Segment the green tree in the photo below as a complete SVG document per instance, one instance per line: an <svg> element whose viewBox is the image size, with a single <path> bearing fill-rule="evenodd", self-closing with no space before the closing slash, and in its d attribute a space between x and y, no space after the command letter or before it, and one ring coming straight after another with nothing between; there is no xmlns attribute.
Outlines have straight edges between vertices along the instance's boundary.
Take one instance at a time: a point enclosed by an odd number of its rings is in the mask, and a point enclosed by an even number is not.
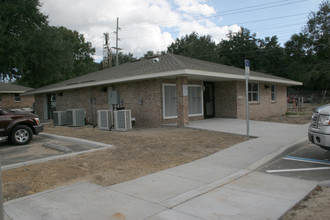
<svg viewBox="0 0 330 220"><path fill-rule="evenodd" d="M223 40L218 44L219 62L223 64L237 67L244 68L244 59L250 59L251 70L257 70L257 57L259 50L257 43L256 34L252 34L248 29L242 27L240 32L234 33L230 31L227 36L229 40Z"/></svg>
<svg viewBox="0 0 330 220"><path fill-rule="evenodd" d="M327 0L320 4L318 13L312 12L309 17L307 24L304 28L301 33L293 35L289 41L285 45L285 50L287 58L290 63L289 68L289 74L295 79L303 82L306 89L323 90L328 89L330 85L330 40L329 36L330 28L330 2Z"/></svg>
<svg viewBox="0 0 330 220"><path fill-rule="evenodd" d="M118 63L119 65L124 63L136 61L138 59L131 53L125 54L121 52L119 52L118 55ZM112 66L116 66L116 56L114 53L112 56L111 62Z"/></svg>
<svg viewBox="0 0 330 220"><path fill-rule="evenodd" d="M14 78L21 73L21 69L25 68L27 61L25 57L27 50L26 45L32 34L47 25L47 17L39 11L40 4L38 0L2 0L0 4L0 73L1 79L8 78Z"/></svg>
<svg viewBox="0 0 330 220"><path fill-rule="evenodd" d="M264 39L260 39L256 42L258 42L258 53L256 61L256 70L261 72L275 74L273 75L284 77L288 77L287 72L287 62L284 51L284 47L283 49L278 42L278 40L277 36L272 36L274 37L267 37Z"/></svg>
<svg viewBox="0 0 330 220"><path fill-rule="evenodd" d="M200 36L195 32L194 32L189 35L187 35L181 38L177 38L174 43L173 43L167 48L167 52L179 55L195 58L208 61L215 62L217 61L218 56L216 52L216 43L210 38L212 37L208 35L206 36Z"/></svg>
<svg viewBox="0 0 330 220"><path fill-rule="evenodd" d="M155 53L152 51L148 51L144 54L143 58L146 58L155 56Z"/></svg>
<svg viewBox="0 0 330 220"><path fill-rule="evenodd" d="M91 72L99 69L98 64L95 64L92 56L95 51L90 42L86 42L83 35L76 31L72 31L64 27L58 27L48 26L47 17L40 12L40 5L39 0L2 0L0 3L0 69L1 79L10 79L19 84L36 88L42 86Z"/></svg>
<svg viewBox="0 0 330 220"><path fill-rule="evenodd" d="M84 36L75 31L72 31L63 27L57 27L47 26L33 33L33 35L28 39L26 47L27 51L24 55L26 59L26 64L17 80L18 84L26 85L32 87L39 87L71 78L91 72L96 71L99 67L94 63L94 59L90 56L96 51L91 46L90 42L85 42Z"/></svg>

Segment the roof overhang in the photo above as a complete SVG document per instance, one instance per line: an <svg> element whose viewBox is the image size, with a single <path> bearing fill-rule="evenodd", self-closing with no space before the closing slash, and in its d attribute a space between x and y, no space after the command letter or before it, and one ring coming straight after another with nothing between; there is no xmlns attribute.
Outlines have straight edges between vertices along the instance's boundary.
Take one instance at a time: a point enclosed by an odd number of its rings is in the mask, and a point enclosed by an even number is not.
<svg viewBox="0 0 330 220"><path fill-rule="evenodd" d="M179 70L163 72L134 76L98 81L88 82L84 82L73 84L64 85L53 88L38 89L30 91L24 94L25 95L48 93L59 91L69 90L73 89L89 87L111 84L118 83L151 79L160 78L175 78L179 76L186 76L191 79L220 81L225 81L236 80L240 81L245 80L245 75L241 75L235 74L214 72L204 71L188 69L183 69ZM303 84L300 82L278 78L273 78L253 76L250 75L249 80L262 82L282 84L289 86L298 86Z"/></svg>

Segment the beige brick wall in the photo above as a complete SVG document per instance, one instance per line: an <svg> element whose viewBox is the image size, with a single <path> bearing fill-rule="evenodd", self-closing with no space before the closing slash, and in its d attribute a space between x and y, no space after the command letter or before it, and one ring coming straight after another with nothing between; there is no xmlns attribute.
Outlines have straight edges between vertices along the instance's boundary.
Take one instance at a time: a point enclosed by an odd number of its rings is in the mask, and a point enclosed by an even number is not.
<svg viewBox="0 0 330 220"><path fill-rule="evenodd" d="M105 87L111 87L120 93L121 105L132 111L132 117L136 117L136 126L156 127L165 124L177 123L177 119L163 119L163 114L162 87L163 83L170 83L177 84L175 79L155 79L151 80L139 81L132 82L86 88L63 91L61 97L57 91L56 95L56 110L66 110L72 108L84 108L86 111L87 120L96 124L97 110L110 109L108 102L108 92L103 89ZM215 111L216 117L238 118L245 119L245 82L227 81L229 82L215 82ZM286 86L277 85L277 102L271 102L271 88L265 89L265 84L259 83L260 95L260 103L256 104L250 104L250 119L262 118L274 115L279 115L286 112ZM36 110L42 120L44 117L44 100L43 95L36 95ZM189 121L204 119L204 116L197 116L195 117L189 117ZM203 81L188 81L188 84L202 85ZM95 100L95 104L90 103L91 98Z"/></svg>
<svg viewBox="0 0 330 220"><path fill-rule="evenodd" d="M57 92L56 101L56 110L59 111L66 110L72 108L84 108L86 111L86 115L87 121L95 124L97 119L97 110L101 110L110 109L110 105L108 103L108 92L101 89L110 87L119 92L121 106L131 110L132 116L136 118L136 126L159 126L162 121L162 94L161 80L149 80L147 81L131 82L118 84L71 90L63 91L60 97ZM90 102L91 98L95 101L95 104Z"/></svg>
<svg viewBox="0 0 330 220"><path fill-rule="evenodd" d="M15 94L13 93L1 93L1 98L0 105L1 107L10 109L15 108L32 108L33 104L35 101L34 95L26 96L20 96L21 100L22 101L16 102L15 99Z"/></svg>
<svg viewBox="0 0 330 220"><path fill-rule="evenodd" d="M272 103L271 96L271 83L259 83L259 103L249 103L249 115L250 119L260 119L272 116L278 116L286 113L287 109L286 96L286 85L276 85L276 101ZM237 82L238 99L237 100L237 118L244 119L246 118L245 86L245 82ZM268 88L264 87L267 86Z"/></svg>

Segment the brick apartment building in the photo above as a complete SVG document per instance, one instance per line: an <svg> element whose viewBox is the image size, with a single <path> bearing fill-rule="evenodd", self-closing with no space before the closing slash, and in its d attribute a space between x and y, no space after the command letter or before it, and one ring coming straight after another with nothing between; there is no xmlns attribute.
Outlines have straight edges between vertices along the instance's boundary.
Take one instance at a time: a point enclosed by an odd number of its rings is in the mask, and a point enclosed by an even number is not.
<svg viewBox="0 0 330 220"><path fill-rule="evenodd" d="M8 83L0 82L0 107L3 108L11 109L24 108L32 108L33 103L35 102L35 98L34 95L22 96L22 94L28 91L34 89L29 87L19 86L14 84Z"/></svg>
<svg viewBox="0 0 330 220"><path fill-rule="evenodd" d="M86 110L86 121L96 124L97 110L111 109L115 106L131 110L132 114L136 119L136 126L159 126L163 124L176 123L180 126L186 125L192 120L197 120L214 117L239 118L246 118L245 73L244 69L237 68L176 55L170 54L160 55L160 56L124 64L78 77L30 91L26 94L35 95L36 101L36 111L42 119L50 119L53 109L58 111L75 108L82 108ZM287 86L300 85L303 83L262 73L251 71L249 81L249 100L250 118L254 119L283 114L287 111L286 94ZM110 103L111 97L115 93L119 97L117 103ZM52 108L49 106L57 106Z"/></svg>

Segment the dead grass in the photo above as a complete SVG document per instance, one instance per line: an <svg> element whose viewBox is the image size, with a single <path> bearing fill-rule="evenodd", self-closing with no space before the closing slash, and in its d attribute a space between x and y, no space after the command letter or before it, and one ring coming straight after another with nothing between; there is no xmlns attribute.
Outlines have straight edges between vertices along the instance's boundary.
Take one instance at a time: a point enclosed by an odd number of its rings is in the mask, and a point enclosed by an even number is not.
<svg viewBox="0 0 330 220"><path fill-rule="evenodd" d="M76 128L70 127L56 127L49 125L45 127L45 132L59 135L70 136L115 145L115 149L109 149L44 163L31 165L2 172L3 192L5 202L6 201L69 184L81 181L89 181L106 186L129 180L172 167L187 163L212 154L216 152L246 140L243 136L227 134L216 132L192 129L176 128L162 128L136 129L132 131L126 132L105 131L94 129L90 126Z"/></svg>

